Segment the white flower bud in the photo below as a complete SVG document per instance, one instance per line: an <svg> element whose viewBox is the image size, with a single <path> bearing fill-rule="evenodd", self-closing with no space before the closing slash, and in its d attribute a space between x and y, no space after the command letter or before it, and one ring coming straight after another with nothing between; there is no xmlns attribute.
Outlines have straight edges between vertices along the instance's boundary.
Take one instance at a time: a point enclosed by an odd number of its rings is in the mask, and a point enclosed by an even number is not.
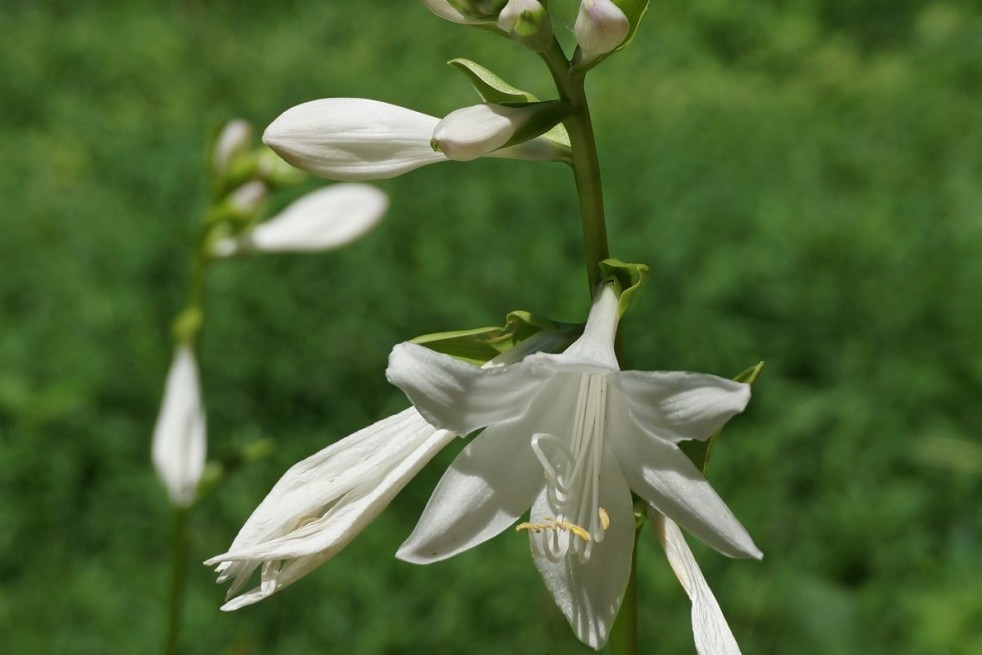
<svg viewBox="0 0 982 655"><path fill-rule="evenodd" d="M289 109L270 124L263 136L264 142L285 160L296 167L329 179L348 181L391 178L427 164L446 159L430 147L429 140L439 119L406 108L368 99L332 98L308 102Z"/></svg>
<svg viewBox="0 0 982 655"><path fill-rule="evenodd" d="M630 31L630 22L622 10L611 0L582 0L574 27L574 35L581 51L576 63L587 64L617 48L627 37Z"/></svg>
<svg viewBox="0 0 982 655"><path fill-rule="evenodd" d="M182 507L189 506L194 499L196 490L204 470L206 455L206 430L197 365L191 349L185 345L180 345L176 350L167 378L163 400L153 435L152 446L152 460L157 473L164 485L173 504Z"/></svg>
<svg viewBox="0 0 982 655"><path fill-rule="evenodd" d="M515 26L522 14L527 12L547 16L544 7L536 0L509 0L508 4L502 9L498 17L497 22L498 27L506 32L511 32Z"/></svg>
<svg viewBox="0 0 982 655"><path fill-rule="evenodd" d="M229 194L227 200L231 208L237 213L243 216L249 216L255 213L266 198L267 190L266 186L262 181L254 180L238 187Z"/></svg>
<svg viewBox="0 0 982 655"><path fill-rule="evenodd" d="M432 145L449 158L458 161L468 161L487 155L504 146L525 123L532 118L536 110L534 106L516 107L486 103L459 109L449 114L433 130Z"/></svg>
<svg viewBox="0 0 982 655"><path fill-rule="evenodd" d="M236 119L225 124L215 141L212 156L212 165L213 171L218 177L226 174L233 160L249 148L252 137L252 128L246 120Z"/></svg>
<svg viewBox="0 0 982 655"><path fill-rule="evenodd" d="M424 3L431 12L444 19L455 23L468 25L481 22L470 19L464 16L446 0L424 0Z"/></svg>
<svg viewBox="0 0 982 655"><path fill-rule="evenodd" d="M376 188L366 184L346 183L322 188L301 197L275 216L242 235L219 240L213 247L213 256L226 257L250 250L269 252L298 252L334 249L346 245L367 233L378 223L388 207L387 195Z"/></svg>

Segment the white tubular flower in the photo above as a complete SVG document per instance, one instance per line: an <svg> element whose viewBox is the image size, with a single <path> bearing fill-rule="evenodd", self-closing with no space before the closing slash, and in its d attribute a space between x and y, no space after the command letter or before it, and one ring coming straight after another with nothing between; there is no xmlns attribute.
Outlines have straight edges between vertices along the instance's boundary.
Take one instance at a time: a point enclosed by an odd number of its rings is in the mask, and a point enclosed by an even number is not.
<svg viewBox="0 0 982 655"><path fill-rule="evenodd" d="M482 156L490 155L504 146L538 111L537 106L512 107L498 104L484 103L456 110L448 115L437 124L432 134L432 145L449 158L458 161L469 161Z"/></svg>
<svg viewBox="0 0 982 655"><path fill-rule="evenodd" d="M659 540L666 554L670 565L690 599L692 604L692 626L697 653L701 655L740 655L741 652L720 608L678 526L670 519L656 511L649 509L648 514Z"/></svg>
<svg viewBox="0 0 982 655"><path fill-rule="evenodd" d="M213 247L213 256L226 257L246 251L285 252L289 251L298 252L327 250L341 247L361 237L377 225L388 207L388 198L381 190L366 184L342 183L319 189L301 197L275 216L241 235L220 240Z"/></svg>
<svg viewBox="0 0 982 655"><path fill-rule="evenodd" d="M352 181L392 178L425 165L448 160L448 155L434 150L431 140L440 119L402 107L368 99L335 98L310 101L287 110L268 127L263 138L265 143L290 164L314 174L330 179ZM565 154L559 146L542 137L485 155L526 160L547 161L561 158Z"/></svg>
<svg viewBox="0 0 982 655"><path fill-rule="evenodd" d="M206 433L198 371L194 355L187 345L179 345L176 350L167 378L161 409L154 430L151 454L154 467L173 504L180 507L187 507L193 502L196 490L204 470L206 454Z"/></svg>
<svg viewBox="0 0 982 655"><path fill-rule="evenodd" d="M431 12L446 20L460 24L471 25L480 23L483 21L473 20L464 16L458 11L446 0L424 0L424 3Z"/></svg>
<svg viewBox="0 0 982 655"><path fill-rule="evenodd" d="M535 354L513 365L484 370L410 343L394 347L386 374L391 382L402 388L421 414L437 427L464 434L486 427L459 455L439 483L412 534L396 556L414 563L439 561L477 545L507 529L531 507L530 521L517 527L528 532L535 565L578 638L598 650L605 644L628 582L635 529L631 491L719 551L733 557L758 557L762 555L738 520L676 444L686 439L705 439L748 404L750 386L714 376L693 373L620 371L613 348L618 320L618 297L609 285L599 289L583 335L561 355Z"/></svg>
<svg viewBox="0 0 982 655"><path fill-rule="evenodd" d="M298 463L287 471L245 523L227 552L205 561L208 566L217 565L218 583L232 581L223 610L230 611L255 603L289 585L338 553L373 520L430 459L454 437L454 433L434 428L411 408L361 430ZM261 585L234 598L246 584L260 566Z"/></svg>
<svg viewBox="0 0 982 655"><path fill-rule="evenodd" d="M582 52L576 63L586 64L612 51L626 39L630 31L630 22L621 9L611 0L582 0L574 27L574 36Z"/></svg>

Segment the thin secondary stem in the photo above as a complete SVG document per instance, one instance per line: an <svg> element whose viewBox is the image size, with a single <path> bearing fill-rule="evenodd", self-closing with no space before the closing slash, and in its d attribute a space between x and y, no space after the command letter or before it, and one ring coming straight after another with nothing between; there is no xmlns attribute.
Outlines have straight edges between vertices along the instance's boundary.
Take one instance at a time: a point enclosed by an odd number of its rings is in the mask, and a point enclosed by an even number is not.
<svg viewBox="0 0 982 655"><path fill-rule="evenodd" d="M181 616L183 607L186 582L188 527L189 509L184 507L177 507L174 511L174 518L171 554L172 560L171 583L170 594L168 606L168 619L167 636L164 649L164 655L176 655L178 650Z"/></svg>
<svg viewBox="0 0 982 655"><path fill-rule="evenodd" d="M636 526L634 544L631 558L631 571L623 600L611 632L610 641L612 655L635 655L639 654L638 635L638 625L637 570L637 546L643 521L636 518Z"/></svg>

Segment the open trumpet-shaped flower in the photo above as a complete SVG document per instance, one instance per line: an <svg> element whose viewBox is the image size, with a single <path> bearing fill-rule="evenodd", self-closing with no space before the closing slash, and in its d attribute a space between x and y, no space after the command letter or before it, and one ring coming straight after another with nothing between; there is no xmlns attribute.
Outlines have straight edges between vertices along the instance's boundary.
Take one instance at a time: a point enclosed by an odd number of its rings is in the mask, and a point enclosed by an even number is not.
<svg viewBox="0 0 982 655"><path fill-rule="evenodd" d="M217 567L218 583L231 582L223 610L230 611L255 603L296 581L338 553L372 521L435 454L455 437L455 433L433 427L412 407L352 434L294 465L281 478L244 524L227 552L209 559L205 564ZM485 363L485 367L495 367L518 361L528 353L568 343L567 336L561 330L544 329ZM261 568L259 586L240 594L257 568Z"/></svg>
<svg viewBox="0 0 982 655"><path fill-rule="evenodd" d="M746 406L750 393L748 385L709 375L675 372L620 371L613 348L618 320L618 297L613 287L602 285L598 291L583 336L560 355L534 354L517 364L484 370L412 344L399 344L391 354L387 375L434 426L463 434L487 428L464 449L440 481L414 531L398 552L399 558L416 563L436 562L479 544L505 530L531 508L529 521L517 527L528 531L534 561L552 595L580 640L598 649L605 644L629 578L635 527L631 491L717 550L734 558L762 556L741 524L676 444L685 439L705 439Z"/></svg>

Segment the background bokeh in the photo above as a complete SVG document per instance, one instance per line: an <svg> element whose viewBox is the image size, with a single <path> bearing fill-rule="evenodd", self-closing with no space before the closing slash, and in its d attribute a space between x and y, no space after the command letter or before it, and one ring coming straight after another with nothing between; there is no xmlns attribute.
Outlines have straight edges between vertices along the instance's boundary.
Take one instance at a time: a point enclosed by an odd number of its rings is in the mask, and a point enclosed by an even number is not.
<svg viewBox="0 0 982 655"><path fill-rule="evenodd" d="M731 423L715 452L710 478L767 555L762 562L731 561L698 544L693 547L745 653L976 655L982 652L982 15L976 2L895 0L671 0L654 2L634 45L591 74L590 86L606 188L613 255L650 264L653 276L623 323L628 367L734 374L762 359L767 363L749 410ZM204 149L216 125L237 116L263 126L289 106L321 96L374 97L440 116L477 98L444 60L470 56L544 97L549 79L536 58L500 38L441 22L418 2L2 0L0 20L0 639L4 653L137 653L163 640L169 567L170 508L149 464L149 441L171 355L169 322L182 303L196 223L207 198ZM483 160L434 166L379 184L392 196L392 211L378 230L342 252L236 260L212 269L201 359L212 458L227 461L261 438L276 443L271 456L233 470L196 508L191 523L192 562L223 551L251 510L290 463L407 404L382 375L390 346L416 334L500 323L506 312L520 308L567 321L583 320L588 304L571 175L560 165ZM209 569L191 566L183 642L186 653L583 653L534 572L524 538L504 536L447 562L420 568L393 559L456 445L438 458L349 549L298 584L255 606L227 615ZM641 631L646 653L693 653L687 602L649 532L640 546Z"/></svg>

